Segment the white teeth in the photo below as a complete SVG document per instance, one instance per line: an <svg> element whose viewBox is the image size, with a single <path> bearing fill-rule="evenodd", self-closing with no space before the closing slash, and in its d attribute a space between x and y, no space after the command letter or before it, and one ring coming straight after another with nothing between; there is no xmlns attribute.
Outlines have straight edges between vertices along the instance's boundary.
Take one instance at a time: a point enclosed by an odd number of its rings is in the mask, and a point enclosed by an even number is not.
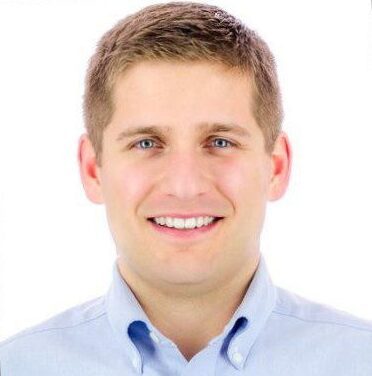
<svg viewBox="0 0 372 376"><path fill-rule="evenodd" d="M173 227L172 222L173 221L169 218L165 218L166 223L164 224L168 227Z"/></svg>
<svg viewBox="0 0 372 376"><path fill-rule="evenodd" d="M173 227L178 229L182 229L186 228L190 229L207 225L211 223L216 217L211 217L205 216L207 217L196 217L184 219L180 218L162 217L158 217L154 218L154 221L158 224L169 227Z"/></svg>

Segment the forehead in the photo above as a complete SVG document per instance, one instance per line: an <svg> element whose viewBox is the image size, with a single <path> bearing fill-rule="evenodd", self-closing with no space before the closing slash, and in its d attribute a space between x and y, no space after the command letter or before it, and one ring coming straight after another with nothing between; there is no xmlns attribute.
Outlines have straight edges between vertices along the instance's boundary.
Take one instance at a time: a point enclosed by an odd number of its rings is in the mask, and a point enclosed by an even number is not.
<svg viewBox="0 0 372 376"><path fill-rule="evenodd" d="M199 102L203 102L223 97L227 101L236 94L243 94L241 99L247 102L251 99L252 83L249 73L230 69L226 66L221 64L206 62L182 62L154 61L143 61L133 65L118 76L113 86L113 96L115 104L119 99L134 99L139 96L144 100L149 99L157 101L164 99L175 101L181 99L185 102L194 99L194 103Z"/></svg>
<svg viewBox="0 0 372 376"><path fill-rule="evenodd" d="M248 123L254 123L252 112L252 86L249 74L231 70L220 64L214 64L206 62L142 62L134 65L118 77L113 88L113 95L114 109L113 122L121 122L121 129L124 124L149 127L155 124L163 124L163 131L171 132L177 123L180 127L196 124L198 130L203 131L210 129L211 125L216 124L234 127L237 132L243 133L241 128Z"/></svg>

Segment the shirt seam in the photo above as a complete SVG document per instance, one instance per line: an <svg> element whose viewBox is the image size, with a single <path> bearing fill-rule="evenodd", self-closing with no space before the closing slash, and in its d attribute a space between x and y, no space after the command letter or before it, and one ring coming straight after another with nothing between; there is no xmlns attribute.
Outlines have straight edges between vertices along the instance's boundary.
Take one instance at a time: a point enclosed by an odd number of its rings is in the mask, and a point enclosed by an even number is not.
<svg viewBox="0 0 372 376"><path fill-rule="evenodd" d="M17 335L16 334L14 338L7 340L0 344L0 348L2 348L6 346L19 339L21 339L25 337L49 331L58 330L68 329L76 327L83 325L100 318L101 317L107 314L107 312L101 312L96 316L92 318L87 319L75 324L67 326L54 327L46 328L34 329L29 332Z"/></svg>
<svg viewBox="0 0 372 376"><path fill-rule="evenodd" d="M356 326L349 324L331 321L323 320L306 319L293 314L286 313L273 310L273 313L290 317L306 322L312 323L327 324L336 325L346 327L370 333L372 334L372 329L365 328Z"/></svg>

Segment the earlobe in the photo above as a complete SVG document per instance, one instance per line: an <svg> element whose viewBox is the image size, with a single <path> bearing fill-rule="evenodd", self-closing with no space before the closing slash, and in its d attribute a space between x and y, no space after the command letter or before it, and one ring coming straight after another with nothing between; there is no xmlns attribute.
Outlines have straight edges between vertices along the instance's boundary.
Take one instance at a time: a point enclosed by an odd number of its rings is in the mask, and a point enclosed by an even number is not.
<svg viewBox="0 0 372 376"><path fill-rule="evenodd" d="M287 135L285 132L281 132L278 137L275 144L274 149L271 156L272 166L272 170L269 191L269 201L274 201L280 199L284 194L288 186L291 169L292 159L292 152L290 143Z"/></svg>
<svg viewBox="0 0 372 376"><path fill-rule="evenodd" d="M90 140L86 133L81 135L79 140L77 157L79 165L80 175L84 190L88 199L94 203L99 204L103 204L102 189L100 179L99 168L96 163L96 158L94 149Z"/></svg>

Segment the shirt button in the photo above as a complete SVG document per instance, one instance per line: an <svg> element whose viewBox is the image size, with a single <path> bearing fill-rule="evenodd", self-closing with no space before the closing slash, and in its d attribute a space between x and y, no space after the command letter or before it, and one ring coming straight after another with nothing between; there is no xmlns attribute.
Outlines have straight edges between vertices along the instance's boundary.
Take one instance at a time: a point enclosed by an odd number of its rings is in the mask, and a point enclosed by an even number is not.
<svg viewBox="0 0 372 376"><path fill-rule="evenodd" d="M159 339L156 334L152 331L151 330L149 334L150 336L153 340L154 342L159 343Z"/></svg>
<svg viewBox="0 0 372 376"><path fill-rule="evenodd" d="M240 365L243 360L243 355L238 352L234 352L232 355L232 360L235 364Z"/></svg>

